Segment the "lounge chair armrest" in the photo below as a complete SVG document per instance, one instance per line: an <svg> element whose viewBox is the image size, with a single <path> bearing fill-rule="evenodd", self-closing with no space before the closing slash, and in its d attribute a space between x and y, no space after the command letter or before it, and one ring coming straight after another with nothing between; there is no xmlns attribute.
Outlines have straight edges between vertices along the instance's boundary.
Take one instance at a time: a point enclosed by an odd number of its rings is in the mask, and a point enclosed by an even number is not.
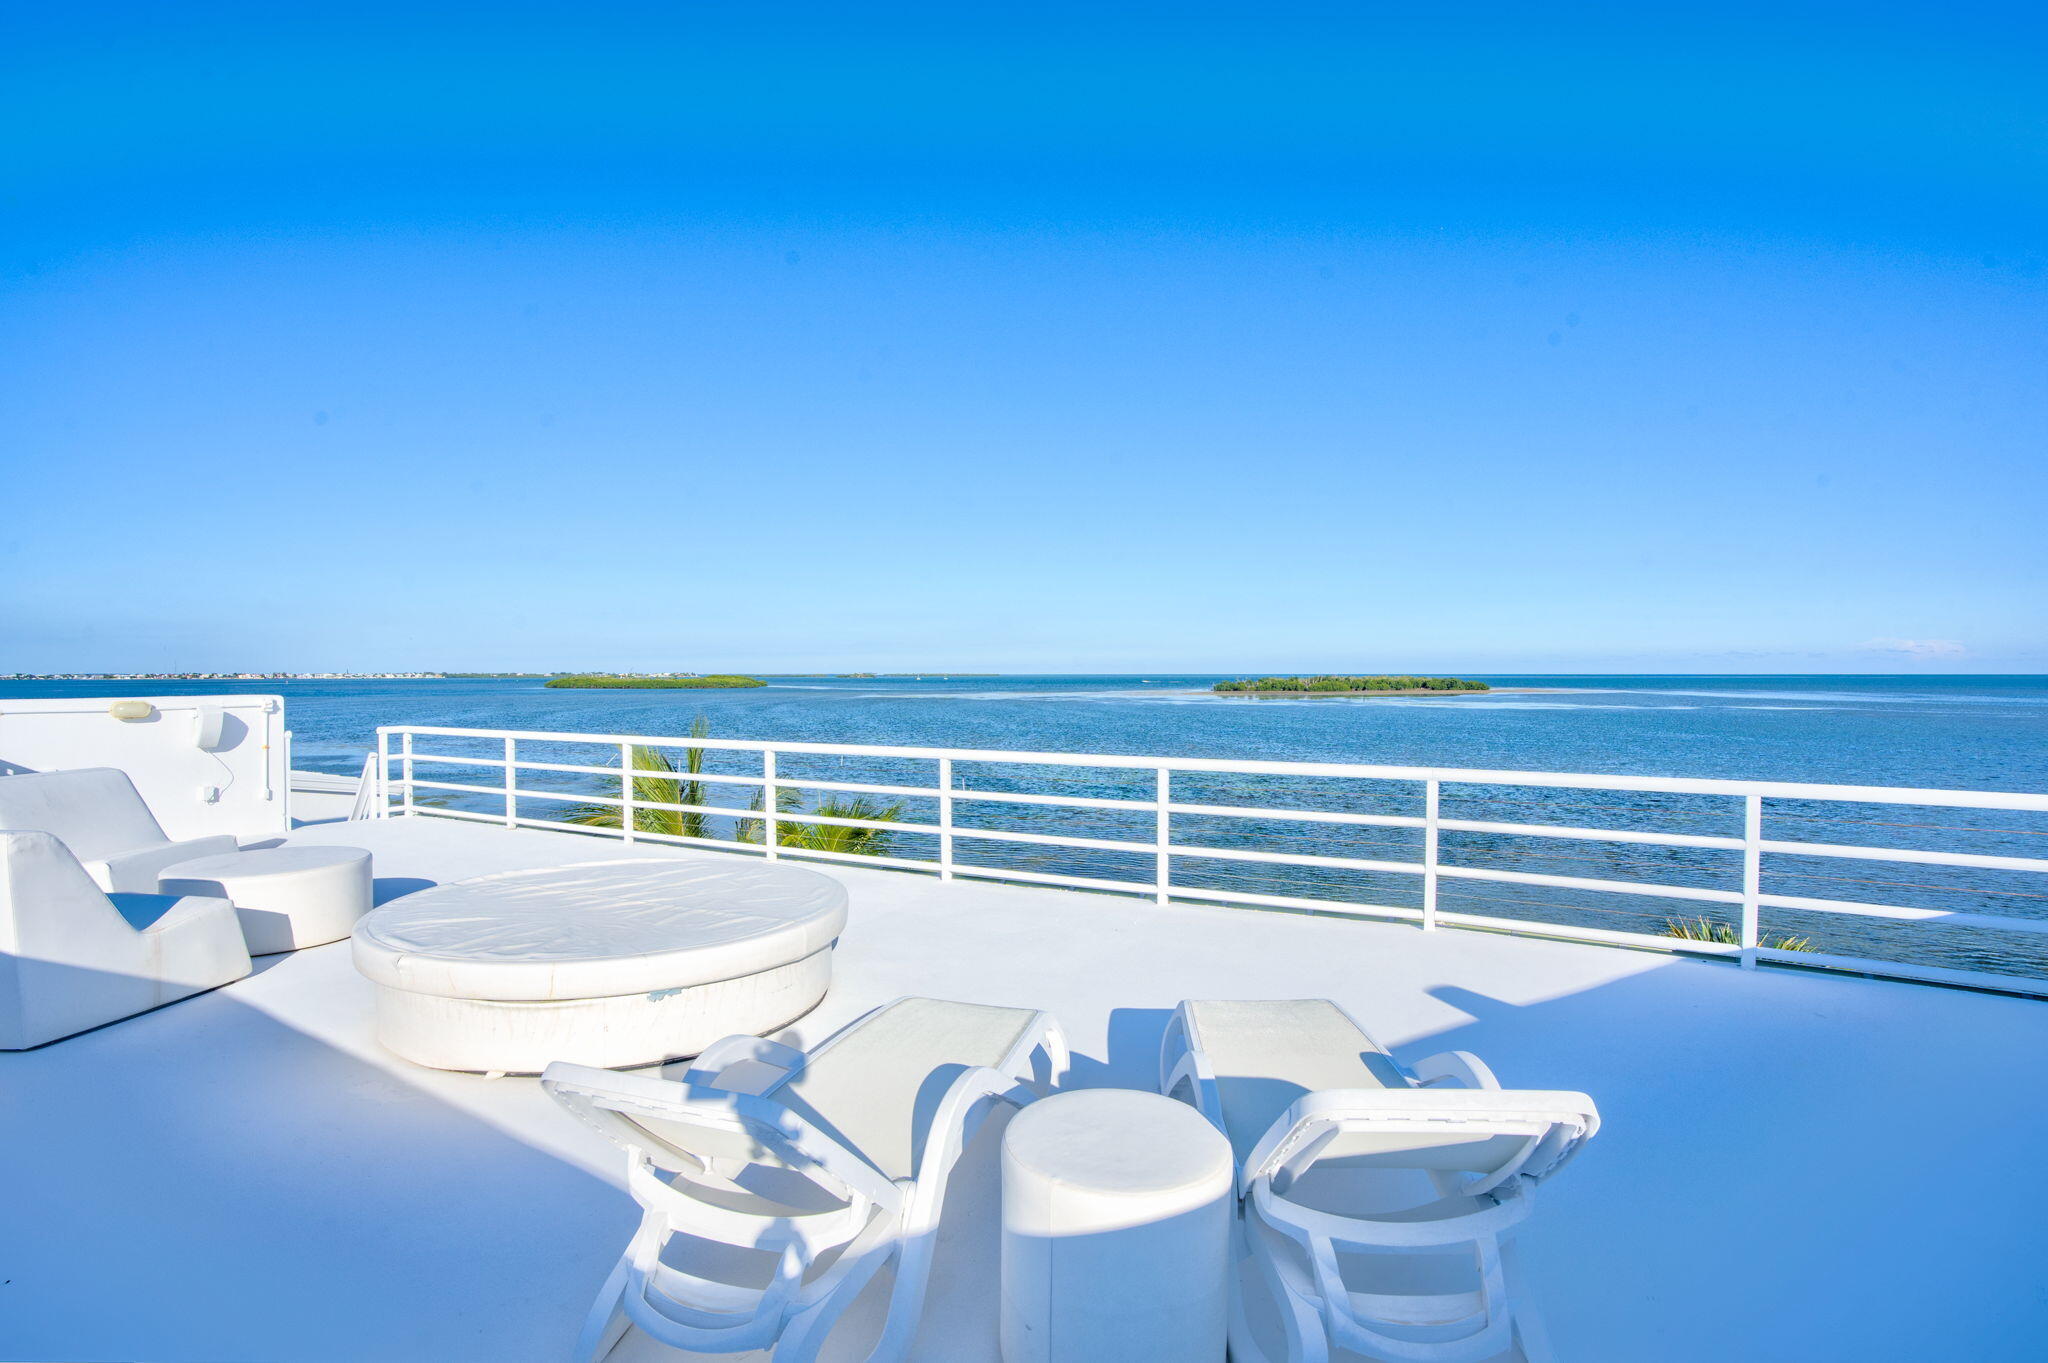
<svg viewBox="0 0 2048 1363"><path fill-rule="evenodd" d="M223 898L190 896L178 898L140 934L151 945L162 980L198 987L208 987L246 976L253 967L235 905Z"/></svg>
<svg viewBox="0 0 2048 1363"><path fill-rule="evenodd" d="M1188 1005L1183 1002L1170 1019L1161 1041L1159 1093L1187 1102L1194 1107L1222 1133L1229 1135L1222 1110L1219 1091L1205 1052L1192 1042Z"/></svg>
<svg viewBox="0 0 2048 1363"><path fill-rule="evenodd" d="M724 1038L707 1047L692 1060L682 1079L685 1084L756 1094L764 1093L804 1067L806 1056L802 1050L771 1040L742 1034ZM724 1082L723 1077L728 1070L742 1063L768 1071L766 1075L750 1077L743 1087Z"/></svg>
<svg viewBox="0 0 2048 1363"><path fill-rule="evenodd" d="M224 834L183 841L146 845L102 859L83 863L102 888L110 892L156 893L161 872L174 864L203 857L233 853L241 850L235 838Z"/></svg>
<svg viewBox="0 0 2048 1363"><path fill-rule="evenodd" d="M1324 1211L1293 1202L1263 1182L1251 1191L1250 1204L1261 1219L1290 1233L1291 1237L1312 1250L1320 1242L1322 1255L1339 1248L1354 1250L1408 1250L1467 1243L1483 1237L1502 1235L1528 1217L1534 1204L1524 1185L1512 1182L1491 1198L1459 1198L1452 1205L1470 1208L1446 1215L1425 1217L1410 1215L1382 1216L1365 1213L1340 1213Z"/></svg>
<svg viewBox="0 0 2048 1363"><path fill-rule="evenodd" d="M1190 1052L1182 1057L1162 1079L1161 1092L1166 1096L1186 1102L1197 1109L1210 1124L1227 1136L1228 1132L1216 1083L1200 1053Z"/></svg>
<svg viewBox="0 0 2048 1363"><path fill-rule="evenodd" d="M1478 1090L1498 1090L1502 1087L1488 1065L1472 1053L1460 1050L1439 1053L1418 1061L1410 1070L1421 1087L1447 1086Z"/></svg>
<svg viewBox="0 0 2048 1363"><path fill-rule="evenodd" d="M1031 1058L1041 1052L1046 1056L1047 1070L1046 1091L1055 1090L1065 1080L1071 1070L1071 1052L1063 1029L1050 1012L1040 1011L1035 1013L1000 1065L1000 1069L1015 1076L1020 1081L1026 1081L1036 1074Z"/></svg>
<svg viewBox="0 0 2048 1363"><path fill-rule="evenodd" d="M964 1070L953 1079L935 1109L924 1135L906 1221L907 1227L929 1229L936 1225L950 1172L973 1135L987 1104L995 1100L1009 1101L1021 1106L1032 1099L1029 1082L991 1067L979 1066Z"/></svg>
<svg viewBox="0 0 2048 1363"><path fill-rule="evenodd" d="M141 931L146 935L165 935L191 930L189 924L211 920L235 920L235 908L229 900L215 896L171 896L157 895L149 897L159 902L169 898L172 902Z"/></svg>

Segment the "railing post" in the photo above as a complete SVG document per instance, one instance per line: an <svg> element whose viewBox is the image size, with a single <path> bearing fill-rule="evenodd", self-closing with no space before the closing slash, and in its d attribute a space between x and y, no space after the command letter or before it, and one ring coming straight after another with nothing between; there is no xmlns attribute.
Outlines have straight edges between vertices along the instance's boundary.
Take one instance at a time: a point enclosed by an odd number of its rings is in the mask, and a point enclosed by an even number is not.
<svg viewBox="0 0 2048 1363"><path fill-rule="evenodd" d="M1170 792L1171 770L1162 766L1157 771L1156 797L1155 860L1156 898L1158 903L1165 904L1169 901L1170 885Z"/></svg>
<svg viewBox="0 0 2048 1363"><path fill-rule="evenodd" d="M1759 943L1759 908L1761 873L1761 857L1762 795L1751 794L1745 797L1745 822L1743 864L1743 897L1740 928L1741 966L1746 969L1754 969L1757 963L1757 951Z"/></svg>
<svg viewBox="0 0 2048 1363"><path fill-rule="evenodd" d="M378 819L389 818L389 768L390 758L388 729L380 726L377 732L377 762L376 775L377 807L374 817Z"/></svg>
<svg viewBox="0 0 2048 1363"><path fill-rule="evenodd" d="M764 821L763 832L765 857L771 861L779 857L779 809L775 754L773 748L763 748L762 753L763 781L762 792Z"/></svg>
<svg viewBox="0 0 2048 1363"><path fill-rule="evenodd" d="M939 875L942 880L954 879L953 788L953 766L951 757L941 757L938 761L939 810Z"/></svg>
<svg viewBox="0 0 2048 1363"><path fill-rule="evenodd" d="M414 791L413 734L408 730L401 734L401 782L402 786L401 807L403 816L411 817L414 813Z"/></svg>
<svg viewBox="0 0 2048 1363"><path fill-rule="evenodd" d="M508 828L517 826L516 777L516 740L508 736L504 741L504 779L505 823Z"/></svg>
<svg viewBox="0 0 2048 1363"><path fill-rule="evenodd" d="M1432 777L1425 782L1423 898L1422 896L1422 926L1425 931L1436 930L1439 886L1440 781Z"/></svg>
<svg viewBox="0 0 2048 1363"><path fill-rule="evenodd" d="M635 783L632 744L623 742L620 746L621 791L621 819L622 841L630 844L636 841L637 817L634 806L635 796Z"/></svg>
<svg viewBox="0 0 2048 1363"><path fill-rule="evenodd" d="M374 812L374 802L383 789L377 774L377 755L367 755L359 775L355 796L348 817L348 821L365 821L379 816Z"/></svg>

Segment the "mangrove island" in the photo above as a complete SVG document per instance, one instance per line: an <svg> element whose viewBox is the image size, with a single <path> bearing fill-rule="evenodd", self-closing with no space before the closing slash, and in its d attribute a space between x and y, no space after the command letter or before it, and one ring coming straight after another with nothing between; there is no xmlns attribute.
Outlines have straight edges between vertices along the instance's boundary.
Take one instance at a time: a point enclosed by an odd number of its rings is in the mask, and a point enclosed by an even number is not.
<svg viewBox="0 0 2048 1363"><path fill-rule="evenodd" d="M1482 692L1492 689L1486 683L1458 678L1409 676L1343 676L1320 675L1305 677L1270 677L1217 682L1212 689L1216 692L1287 695L1330 694L1419 695Z"/></svg>

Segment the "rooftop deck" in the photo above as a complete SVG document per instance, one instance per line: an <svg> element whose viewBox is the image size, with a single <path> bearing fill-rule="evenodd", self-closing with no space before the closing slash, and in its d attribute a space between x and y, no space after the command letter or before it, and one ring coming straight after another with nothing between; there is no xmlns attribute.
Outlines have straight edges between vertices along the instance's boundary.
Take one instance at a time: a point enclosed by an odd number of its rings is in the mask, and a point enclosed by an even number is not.
<svg viewBox="0 0 2048 1363"><path fill-rule="evenodd" d="M1598 1099L1606 1125L1583 1159L1550 1186L1520 1243L1561 1357L1583 1360L2022 1358L2048 1331L2039 1234L2048 1190L2032 1172L2048 1117L2048 1005L2022 999L1450 929L1214 908L821 865L848 886L853 908L828 998L784 1037L810 1043L871 1006L908 992L1051 1009L1071 1034L1077 1085L1150 1086L1165 1014L1180 997L1331 996L1406 1060L1453 1046L1481 1054L1511 1086L1583 1089ZM370 1000L344 943L261 960L251 978L174 1006L30 1052L0 1056L0 1156L14 1175L0 1209L0 1357L48 1359L559 1359L636 1219L615 1150L551 1104L533 1081L424 1071L380 1050ZM450 878L584 860L718 855L431 819L303 826L292 842L361 844L376 854L380 900ZM957 1180L917 1358L959 1363L995 1360L994 1146L984 1134ZM630 1334L614 1359L676 1356Z"/></svg>

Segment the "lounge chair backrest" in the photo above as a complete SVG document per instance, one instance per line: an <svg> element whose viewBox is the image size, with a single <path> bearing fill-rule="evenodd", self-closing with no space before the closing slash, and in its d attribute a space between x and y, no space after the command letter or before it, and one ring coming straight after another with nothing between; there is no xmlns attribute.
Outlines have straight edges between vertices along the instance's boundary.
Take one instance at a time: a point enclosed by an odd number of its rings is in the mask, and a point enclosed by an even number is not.
<svg viewBox="0 0 2048 1363"><path fill-rule="evenodd" d="M834 1201L891 1199L896 1191L891 1182L821 1129L772 1099L656 1078L557 1063L542 1074L543 1087L574 1114L624 1148L641 1152L655 1165L685 1182L721 1195L732 1193L731 1174L745 1165L765 1166L802 1177ZM799 1203L784 1198L793 1212L805 1209Z"/></svg>
<svg viewBox="0 0 2048 1363"><path fill-rule="evenodd" d="M1475 1133L1464 1135L1425 1130L1390 1134L1375 1132L1344 1132L1337 1134L1317 1158L1323 1163L1355 1167L1410 1168L1441 1172L1491 1173L1521 1155L1529 1142L1525 1135Z"/></svg>
<svg viewBox="0 0 2048 1363"><path fill-rule="evenodd" d="M1517 1177L1533 1184L1555 1173L1599 1128L1598 1110L1587 1095L1566 1090L1326 1090L1302 1096L1254 1149L1242 1172L1246 1189L1263 1176L1284 1183L1320 1161L1473 1175L1462 1191L1476 1195Z"/></svg>
<svg viewBox="0 0 2048 1363"><path fill-rule="evenodd" d="M99 964L135 949L139 934L95 883L66 845L51 833L41 831L0 831L0 952L44 963Z"/></svg>
<svg viewBox="0 0 2048 1363"><path fill-rule="evenodd" d="M81 861L98 861L169 840L126 773L115 768L91 768L0 776L0 831L40 830L57 836Z"/></svg>

